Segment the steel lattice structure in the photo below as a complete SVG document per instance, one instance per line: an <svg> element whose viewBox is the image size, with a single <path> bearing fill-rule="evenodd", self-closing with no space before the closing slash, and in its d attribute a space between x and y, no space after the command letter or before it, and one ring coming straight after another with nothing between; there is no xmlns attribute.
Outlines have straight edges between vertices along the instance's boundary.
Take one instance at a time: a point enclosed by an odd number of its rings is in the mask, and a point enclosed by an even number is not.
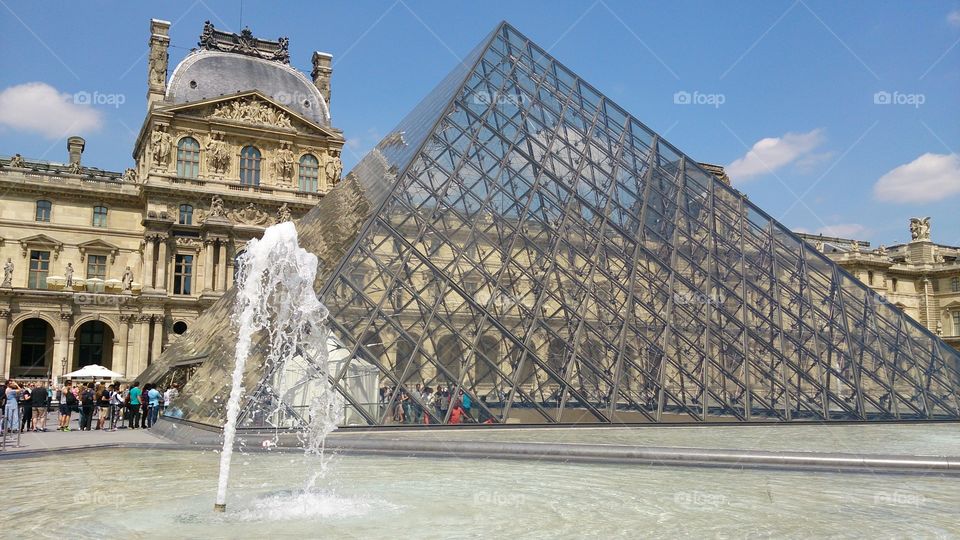
<svg viewBox="0 0 960 540"><path fill-rule="evenodd" d="M467 421L537 423L958 419L958 353L653 132L504 22L484 41L298 225L302 244L323 260L317 289L331 313L332 346L339 354L333 382L349 401L348 424L395 424L398 409L424 423L448 423L451 411L425 401L416 385L465 393L473 404ZM204 361L179 401L185 418L216 423L232 358L232 331L223 319L233 295L226 295L185 341L168 350L143 379L173 371L186 357ZM247 374L251 396L245 425L296 426L311 369L260 365Z"/></svg>

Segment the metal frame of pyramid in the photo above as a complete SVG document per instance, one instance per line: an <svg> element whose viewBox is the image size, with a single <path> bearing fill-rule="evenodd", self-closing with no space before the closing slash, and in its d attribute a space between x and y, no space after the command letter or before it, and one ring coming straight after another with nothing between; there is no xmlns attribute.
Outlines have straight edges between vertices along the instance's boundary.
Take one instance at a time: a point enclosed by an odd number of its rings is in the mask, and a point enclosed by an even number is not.
<svg viewBox="0 0 960 540"><path fill-rule="evenodd" d="M332 347L340 352L331 380L348 401L347 423L371 425L450 422L453 408L425 402L416 385L447 389L456 403L461 392L471 401L467 423L614 423L960 419L960 355L955 351L598 92L509 25L503 22L314 209L298 223L302 244L323 261L317 290L331 314ZM168 350L142 381L174 371L178 358L204 359L178 404L187 419L216 424L232 357L231 334L222 318L233 297L229 293L203 318L190 337ZM275 375L284 367L254 366L247 379L250 395L245 426L297 427L297 416Z"/></svg>

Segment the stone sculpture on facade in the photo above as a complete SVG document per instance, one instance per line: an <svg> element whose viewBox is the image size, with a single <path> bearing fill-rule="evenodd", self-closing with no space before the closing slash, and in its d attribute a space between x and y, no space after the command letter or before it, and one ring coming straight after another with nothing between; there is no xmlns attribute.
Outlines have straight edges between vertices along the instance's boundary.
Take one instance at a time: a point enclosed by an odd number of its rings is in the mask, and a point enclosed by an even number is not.
<svg viewBox="0 0 960 540"><path fill-rule="evenodd" d="M132 291L132 287L134 276L130 266L126 266L126 267L121 279L123 292L128 292Z"/></svg>
<svg viewBox="0 0 960 540"><path fill-rule="evenodd" d="M910 218L910 224L911 240L914 241L930 240L930 217L925 217L923 218Z"/></svg>
<svg viewBox="0 0 960 540"><path fill-rule="evenodd" d="M856 254L862 253L861 252L860 243L856 240L852 240L851 243L851 253Z"/></svg>
<svg viewBox="0 0 960 540"><path fill-rule="evenodd" d="M240 210L229 210L228 217L235 222L251 225L262 226L269 225L272 220L271 216L267 213L259 209L255 204L251 202L247 206Z"/></svg>
<svg viewBox="0 0 960 540"><path fill-rule="evenodd" d="M329 153L324 154L324 169L328 185L331 186L335 185L339 182L342 171L342 163L338 152L333 151Z"/></svg>
<svg viewBox="0 0 960 540"><path fill-rule="evenodd" d="M80 163L78 162L71 162L68 166L68 171L72 174L81 174L82 172L82 167Z"/></svg>
<svg viewBox="0 0 960 540"><path fill-rule="evenodd" d="M4 275L2 283L0 283L0 287L5 287L7 288L12 287L12 281L14 269L14 265L11 258L8 257L7 261L4 265Z"/></svg>
<svg viewBox="0 0 960 540"><path fill-rule="evenodd" d="M252 98L248 100L237 100L217 105L213 112L211 117L284 128L292 128L291 119L285 112L272 105L257 99Z"/></svg>
<svg viewBox="0 0 960 540"><path fill-rule="evenodd" d="M223 139L223 135L218 133L214 133L210 137L206 145L208 164L211 170L216 173L224 173L228 169L230 162L230 154L229 149L226 143Z"/></svg>
<svg viewBox="0 0 960 540"><path fill-rule="evenodd" d="M164 85L166 79L168 63L168 53L166 48L159 47L152 49L149 60L149 84L159 86Z"/></svg>
<svg viewBox="0 0 960 540"><path fill-rule="evenodd" d="M67 288L73 287L73 282L74 268L72 267L72 263L68 262L65 269L65 284Z"/></svg>
<svg viewBox="0 0 960 540"><path fill-rule="evenodd" d="M224 204L222 198L218 195L213 195L211 200L211 204L208 217L224 217L226 213L225 211Z"/></svg>
<svg viewBox="0 0 960 540"><path fill-rule="evenodd" d="M876 253L881 256L886 256L887 254L887 248L882 244L877 248Z"/></svg>
<svg viewBox="0 0 960 540"><path fill-rule="evenodd" d="M165 126L157 126L151 136L151 144L153 151L153 161L154 165L165 165L170 157L172 145L172 138L166 131Z"/></svg>
<svg viewBox="0 0 960 540"><path fill-rule="evenodd" d="M292 181L294 171L295 159L294 154L290 147L289 143L284 142L276 153L276 165L279 178L285 181Z"/></svg>
<svg viewBox="0 0 960 540"><path fill-rule="evenodd" d="M280 207L277 212L277 222L280 223L285 222L292 221L292 214L286 202Z"/></svg>
<svg viewBox="0 0 960 540"><path fill-rule="evenodd" d="M824 248L824 244L823 241L818 239L815 243L815 249L820 252L823 252Z"/></svg>
<svg viewBox="0 0 960 540"><path fill-rule="evenodd" d="M136 183L138 178L138 174L135 168L127 168L124 172L121 178L122 182Z"/></svg>
<svg viewBox="0 0 960 540"><path fill-rule="evenodd" d="M25 164L23 159L21 155L18 153L11 158L9 165L10 167L21 168L25 168Z"/></svg>

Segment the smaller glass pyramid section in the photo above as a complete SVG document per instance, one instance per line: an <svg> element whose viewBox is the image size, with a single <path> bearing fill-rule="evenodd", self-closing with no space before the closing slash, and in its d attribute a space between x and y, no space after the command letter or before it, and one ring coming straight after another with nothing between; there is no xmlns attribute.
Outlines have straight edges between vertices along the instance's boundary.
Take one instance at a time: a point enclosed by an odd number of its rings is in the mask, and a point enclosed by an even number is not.
<svg viewBox="0 0 960 540"><path fill-rule="evenodd" d="M298 225L302 245L322 260L316 288L330 312L333 383L347 400L347 425L486 423L622 423L960 419L960 355L955 351L597 91L508 24L502 23ZM188 366L195 371L177 405L184 419L221 424L235 335L222 315L233 301L229 293L205 314L186 339L167 350L140 380L177 376ZM284 392L271 377L285 369L250 362L246 426L297 427L296 414L280 415Z"/></svg>

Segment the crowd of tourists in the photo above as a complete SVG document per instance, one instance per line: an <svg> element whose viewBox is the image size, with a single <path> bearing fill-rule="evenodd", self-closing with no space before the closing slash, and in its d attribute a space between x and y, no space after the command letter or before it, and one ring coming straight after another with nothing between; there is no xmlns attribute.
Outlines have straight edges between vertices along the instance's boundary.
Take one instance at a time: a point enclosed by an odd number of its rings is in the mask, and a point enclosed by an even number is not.
<svg viewBox="0 0 960 540"><path fill-rule="evenodd" d="M8 432L24 431L47 432L47 417L52 410L58 413L57 431L71 431L71 422L76 414L78 429L82 431L149 428L156 423L161 413L179 394L178 384L173 384L163 390L154 384L141 385L138 381L129 385L101 382L76 382L68 381L62 385L49 387L43 382L19 384L12 379L7 381L0 402L0 409L2 413L2 428Z"/></svg>
<svg viewBox="0 0 960 540"><path fill-rule="evenodd" d="M452 424L475 423L494 423L491 417L483 421L476 419L472 411L473 405L470 395L460 390L441 385L435 388L417 383L414 392L419 401L404 388L381 386L379 394L380 403L383 408L392 405L392 417L395 422L401 424L436 424L443 423Z"/></svg>

